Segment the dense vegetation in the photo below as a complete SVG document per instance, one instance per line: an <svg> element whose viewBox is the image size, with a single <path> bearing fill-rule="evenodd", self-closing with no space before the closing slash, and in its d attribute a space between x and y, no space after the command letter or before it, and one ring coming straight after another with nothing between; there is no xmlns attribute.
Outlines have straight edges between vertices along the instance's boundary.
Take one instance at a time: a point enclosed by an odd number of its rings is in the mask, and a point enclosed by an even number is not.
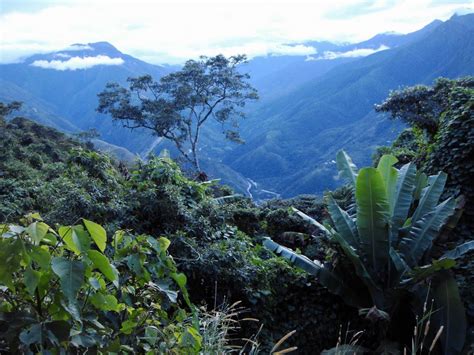
<svg viewBox="0 0 474 355"><path fill-rule="evenodd" d="M471 220L460 212L472 213L469 157L472 152L472 124L473 87L471 78L455 81L440 81L433 87L419 90L438 92L443 104L430 116L437 126L428 134L420 122L413 120L392 147L379 148L375 167L357 170L345 153L338 154L338 164L349 183L323 198L306 195L287 200L272 200L258 206L214 181L198 182L187 177L172 159L157 156L129 167L54 130L22 118L0 118L0 351L46 352L60 347L68 351L176 353L215 353L230 351L231 345L247 353L269 353L276 342L290 332L296 331L280 348L297 346L300 354L315 353L336 346L359 354L366 350L411 351L434 344L434 352L455 353L471 342L472 330L465 342L462 321L465 308L469 325L473 325L473 267L468 254L473 247ZM390 113L399 105L409 108L403 100L418 90L412 89L391 95L384 105ZM17 107L2 106L2 117ZM297 262L296 268L272 250ZM442 288L450 290L450 297L442 300ZM426 336L420 337L429 321L431 326ZM235 317L240 319L239 327L232 326ZM425 301L430 293L436 302ZM455 307L448 311L443 301ZM421 100L433 101L425 95ZM433 341L440 328L440 337Z"/></svg>

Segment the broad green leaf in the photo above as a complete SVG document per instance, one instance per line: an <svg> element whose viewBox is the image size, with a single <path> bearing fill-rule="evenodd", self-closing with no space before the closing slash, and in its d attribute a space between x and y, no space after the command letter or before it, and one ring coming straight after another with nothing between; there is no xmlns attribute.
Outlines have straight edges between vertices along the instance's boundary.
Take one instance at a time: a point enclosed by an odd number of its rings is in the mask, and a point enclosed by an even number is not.
<svg viewBox="0 0 474 355"><path fill-rule="evenodd" d="M377 169L381 174L383 179L386 190L387 198L390 208L390 214L391 216L394 207L396 187L397 187L397 181L398 173L397 169L392 166L397 163L398 159L391 155L383 155L379 161Z"/></svg>
<svg viewBox="0 0 474 355"><path fill-rule="evenodd" d="M345 151L342 150L337 153L336 158L337 167L339 171L340 176L344 178L350 182L354 186L356 185L357 169L351 158L349 156Z"/></svg>
<svg viewBox="0 0 474 355"><path fill-rule="evenodd" d="M172 273L171 276L176 283L177 283L180 288L181 289L185 288L187 281L186 275L182 273Z"/></svg>
<svg viewBox="0 0 474 355"><path fill-rule="evenodd" d="M399 248L407 263L412 267L416 266L424 254L432 245L433 241L437 236L441 228L452 213L454 212L455 202L452 198L450 198L440 204L431 212L426 215L411 226L408 235L401 239Z"/></svg>
<svg viewBox="0 0 474 355"><path fill-rule="evenodd" d="M74 301L78 292L82 285L84 278L85 266L81 261L69 260L65 258L61 257L56 257L52 259L51 264L54 273L59 277L62 291L63 293L69 301Z"/></svg>
<svg viewBox="0 0 474 355"><path fill-rule="evenodd" d="M469 241L458 246L452 250L449 251L443 254L442 258L445 258L456 259L460 257L466 253L470 252L474 250L474 241Z"/></svg>
<svg viewBox="0 0 474 355"><path fill-rule="evenodd" d="M443 271L440 275L436 283L433 293L435 302L435 306L438 311L432 316L433 329L437 330L441 326L445 326L441 338L442 353L446 355L451 354L456 354L461 353L465 341L467 324L464 306L459 294L458 286L452 275L447 271Z"/></svg>
<svg viewBox="0 0 474 355"><path fill-rule="evenodd" d="M135 328L137 326L137 322L131 319L130 319L123 322L122 322L120 331L124 334L128 335L132 333L132 332Z"/></svg>
<svg viewBox="0 0 474 355"><path fill-rule="evenodd" d="M171 243L170 240L164 237L160 237L158 240L160 247L163 252L167 251L167 250Z"/></svg>
<svg viewBox="0 0 474 355"><path fill-rule="evenodd" d="M363 168L358 173L356 187L357 221L359 236L364 254L368 256L368 263L372 270L382 271L387 265L389 258L389 217L389 206L387 201L386 192L382 176L378 170L374 168Z"/></svg>
<svg viewBox="0 0 474 355"><path fill-rule="evenodd" d="M32 344L42 344L43 340L43 333L42 324L38 323L39 324L34 324L32 325L28 328L22 331L19 336L20 341L25 345L28 346Z"/></svg>
<svg viewBox="0 0 474 355"><path fill-rule="evenodd" d="M114 266L110 263L107 257L98 251L94 250L89 250L87 254L90 259L96 268L100 270L103 275L110 281L113 282L118 280L118 272Z"/></svg>
<svg viewBox="0 0 474 355"><path fill-rule="evenodd" d="M316 220L302 212L297 209L293 207L291 207L292 211L294 212L304 220L309 223L316 227L323 232L328 236L329 236L332 234L330 230L328 230L325 226L318 222Z"/></svg>
<svg viewBox="0 0 474 355"><path fill-rule="evenodd" d="M327 199L328 204L328 208L331 218L333 221L336 229L341 236L352 247L357 250L359 246L359 239L357 235L357 231L355 223L346 211L342 210L334 199L332 195L328 194Z"/></svg>
<svg viewBox="0 0 474 355"><path fill-rule="evenodd" d="M43 248L39 246L33 246L31 250L30 255L33 261L42 269L49 269L50 265L51 256L48 250Z"/></svg>
<svg viewBox="0 0 474 355"><path fill-rule="evenodd" d="M396 284L402 280L404 275L406 275L410 270L410 269L406 263L396 250L392 247L390 247L389 253L392 263L395 268L396 273L396 277L394 281L393 279L391 283Z"/></svg>
<svg viewBox="0 0 474 355"><path fill-rule="evenodd" d="M149 326L145 328L145 335L144 340L145 340L151 345L155 345L158 340L158 336L159 332L158 328L154 326Z"/></svg>
<svg viewBox="0 0 474 355"><path fill-rule="evenodd" d="M393 211L391 215L392 219L391 232L391 243L398 243L398 231L404 224L407 219L408 215L413 199L413 195L415 187L416 167L414 164L410 163L403 166L398 173L398 177L395 191Z"/></svg>
<svg viewBox="0 0 474 355"><path fill-rule="evenodd" d="M82 226L73 226L69 227L60 227L58 231L60 236L63 240L67 248L72 251L77 255L79 255L86 252L90 249L90 245L91 241L88 233L84 230Z"/></svg>
<svg viewBox="0 0 474 355"><path fill-rule="evenodd" d="M38 285L40 280L41 274L40 272L34 270L30 267L28 267L25 272L24 275L24 282L28 292L31 296L33 296Z"/></svg>
<svg viewBox="0 0 474 355"><path fill-rule="evenodd" d="M86 228L90 234L92 238L98 247L100 251L104 252L106 245L107 239L106 232L104 228L98 224L88 220L84 219L83 218L83 222Z"/></svg>
<svg viewBox="0 0 474 355"><path fill-rule="evenodd" d="M80 323L82 323L81 315L80 312L78 304L76 299L69 300L67 301L63 299L62 299L60 303L63 308L67 311L72 318Z"/></svg>
<svg viewBox="0 0 474 355"><path fill-rule="evenodd" d="M43 222L37 221L32 223L31 223L26 230L29 235L33 241L37 244L45 237L48 232L49 228L49 226Z"/></svg>
<svg viewBox="0 0 474 355"><path fill-rule="evenodd" d="M421 196L423 189L427 186L428 182L428 176L424 173L420 171L417 171L415 179L415 190L413 196L414 200L417 201L421 198Z"/></svg>
<svg viewBox="0 0 474 355"><path fill-rule="evenodd" d="M364 304L364 300L343 282L336 274L325 267L322 264L314 262L305 256L297 254L290 249L282 246L267 237L263 242L264 246L276 254L288 260L296 266L317 277L320 283L327 288L333 293L342 297L347 304L355 307L359 307Z"/></svg>
<svg viewBox="0 0 474 355"><path fill-rule="evenodd" d="M89 283L96 291L101 289L105 289L106 285L104 280L101 278L99 279L95 277L90 277L89 279Z"/></svg>
<svg viewBox="0 0 474 355"><path fill-rule="evenodd" d="M384 301L383 293L370 274L366 268L363 261L354 248L341 236L337 233L333 234L333 239L339 244L346 255L354 266L356 273L364 283L367 287L372 298L373 303L378 307L384 307L383 301Z"/></svg>
<svg viewBox="0 0 474 355"><path fill-rule="evenodd" d="M198 353L201 348L202 340L201 335L200 337L199 331L191 327L186 327L186 330L180 334L179 342L181 347L188 348L193 348L196 353Z"/></svg>
<svg viewBox="0 0 474 355"><path fill-rule="evenodd" d="M440 174L434 175L429 177L428 182L428 186L423 189L419 203L412 217L412 224L414 224L428 213L432 211L436 207L443 192L445 184L447 179L447 175L443 172L438 173Z"/></svg>
<svg viewBox="0 0 474 355"><path fill-rule="evenodd" d="M112 295L105 295L101 293L95 293L90 299L92 304L98 309L100 310L107 311L118 311L119 308L117 299Z"/></svg>

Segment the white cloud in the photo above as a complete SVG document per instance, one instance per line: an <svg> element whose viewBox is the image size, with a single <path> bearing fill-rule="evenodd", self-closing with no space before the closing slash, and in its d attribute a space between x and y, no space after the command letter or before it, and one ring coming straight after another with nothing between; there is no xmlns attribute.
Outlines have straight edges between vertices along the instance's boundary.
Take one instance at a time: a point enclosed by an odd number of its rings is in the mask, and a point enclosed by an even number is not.
<svg viewBox="0 0 474 355"><path fill-rule="evenodd" d="M380 32L393 31L405 33L416 30L437 18L445 21L459 7L472 7L472 1L457 0L454 4L447 1L435 3L431 0L333 0L329 1L309 0L205 0L192 2L183 0L127 0L52 0L47 2L38 10L37 0L9 1L8 10L0 14L0 62L11 62L30 54L61 49L73 43L87 43L108 41L122 51L154 63L176 63L202 55L246 53L250 56L297 50L284 46L311 40L350 41L362 41ZM34 9L25 6L35 3ZM11 11L16 5L18 10Z"/></svg>
<svg viewBox="0 0 474 355"><path fill-rule="evenodd" d="M356 49L349 51L343 52L325 51L323 55L316 58L312 57L310 59L306 58L306 60L319 60L323 59L327 60L331 60L339 58L352 58L363 57L385 50L390 49L390 47L382 45L376 49L368 48L364 48Z"/></svg>
<svg viewBox="0 0 474 355"><path fill-rule="evenodd" d="M73 57L69 59L64 61L58 60L53 60L49 61L45 60L38 60L34 61L31 65L45 69L52 69L61 71L70 70L86 69L91 68L98 65L120 65L124 63L124 60L121 58L111 58L107 56L100 55L93 57Z"/></svg>

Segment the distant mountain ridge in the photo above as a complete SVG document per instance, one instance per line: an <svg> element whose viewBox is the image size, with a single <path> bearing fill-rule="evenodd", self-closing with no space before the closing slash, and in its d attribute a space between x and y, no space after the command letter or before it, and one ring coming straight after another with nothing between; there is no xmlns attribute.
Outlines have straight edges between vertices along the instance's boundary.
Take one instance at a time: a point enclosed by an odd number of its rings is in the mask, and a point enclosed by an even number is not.
<svg viewBox="0 0 474 355"><path fill-rule="evenodd" d="M474 15L454 16L446 22L436 20L418 31L404 35L389 33L377 35L363 42L352 44L341 44L326 42L306 42L301 44L315 49L312 55L273 55L253 58L242 69L250 73L252 83L260 91L261 101L248 107L248 119L242 123L241 132L247 144L240 146L231 145L222 139L219 125L210 124L203 132L202 142L203 166L215 177L223 177L223 181L246 193L257 183L260 189L273 191L287 197L302 193L319 193L338 184L333 160L337 151L342 148L347 150L360 165L369 163L371 153L377 146L389 143L401 128L399 123L389 121L373 112L373 105L384 99L390 91L406 85L429 84L438 76L455 77L474 74ZM133 153L143 154L156 144L156 137L145 131L130 131L113 124L111 118L96 113L97 95L110 80L124 84L128 77L149 74L158 79L179 67L153 65L123 53L106 41L86 44L75 44L60 51L30 56L22 63L0 65L0 101L20 100L25 102L24 114L42 123L68 132L96 128L104 141L128 149ZM161 143L155 147L155 152L172 146Z"/></svg>
<svg viewBox="0 0 474 355"><path fill-rule="evenodd" d="M266 186L271 186L285 196L291 196L300 193L319 193L336 185L334 163L335 152L343 148L350 152L358 164L369 164L371 153L376 146L389 143L401 127L374 114L373 105L382 101L391 90L404 86L419 84L429 84L436 78L442 76L451 78L474 74L474 14L462 16L455 16L443 23L433 23L414 36L411 40L395 48L383 51L336 66L320 76L300 86L286 95L269 102L255 110L243 126L243 136L247 138L247 144L229 153L223 160L234 169Z"/></svg>
<svg viewBox="0 0 474 355"><path fill-rule="evenodd" d="M97 93L103 90L107 82L112 81L123 83L130 77L146 74L150 74L158 78L177 69L173 66L159 66L150 64L123 53L107 42L84 44L75 44L66 49L50 53L34 55L25 59L22 63L0 65L0 78L2 85L0 92L0 99L10 100L14 99L24 101L24 105L27 112L35 111L42 112L51 119L46 124L66 131L83 130L95 128L101 133L101 138L110 143L121 145L134 152L140 152L147 149L154 139L147 131L138 134L113 124L109 118L99 114L94 110L97 106ZM103 60L110 62L108 58L121 61L110 64L101 64ZM55 69L54 66L58 66L65 69ZM10 95L13 91L17 95ZM32 102L31 97L36 98Z"/></svg>

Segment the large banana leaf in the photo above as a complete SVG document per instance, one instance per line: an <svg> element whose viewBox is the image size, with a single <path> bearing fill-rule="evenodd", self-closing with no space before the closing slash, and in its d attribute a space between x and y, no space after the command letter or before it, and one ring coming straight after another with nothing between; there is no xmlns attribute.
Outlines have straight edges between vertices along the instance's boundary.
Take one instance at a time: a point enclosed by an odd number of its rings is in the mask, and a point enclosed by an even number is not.
<svg viewBox="0 0 474 355"><path fill-rule="evenodd" d="M356 273L359 277L364 283L367 287L372 298L373 303L378 307L376 308L384 309L384 297L383 292L378 286L366 268L361 257L357 253L355 249L340 235L338 233L334 233L332 237L341 247L346 255L351 261L354 266Z"/></svg>
<svg viewBox="0 0 474 355"><path fill-rule="evenodd" d="M469 252L474 250L474 241L469 241L458 246L454 249L447 252L443 254L442 258L455 259L456 259Z"/></svg>
<svg viewBox="0 0 474 355"><path fill-rule="evenodd" d="M397 187L397 181L398 173L397 169L392 166L397 163L398 159L391 155L383 155L379 161L377 169L381 174L384 182L388 201L390 208L390 214L391 216L394 207L396 187Z"/></svg>
<svg viewBox="0 0 474 355"><path fill-rule="evenodd" d="M359 235L363 250L368 258L368 263L372 270L382 270L387 264L389 257L389 225L388 221L389 217L389 206L387 201L386 192L382 176L378 170L374 168L363 168L358 173L356 187L357 219L357 224Z"/></svg>
<svg viewBox="0 0 474 355"><path fill-rule="evenodd" d="M340 176L346 179L354 186L356 185L357 169L355 165L350 157L345 151L342 150L337 153L336 158L337 167L339 172Z"/></svg>
<svg viewBox="0 0 474 355"><path fill-rule="evenodd" d="M395 269L393 273L397 276L393 277L392 276L391 285L395 285L399 283L403 280L404 276L410 271L410 269L406 263L396 250L392 247L391 246L389 252L392 264L393 265Z"/></svg>
<svg viewBox="0 0 474 355"><path fill-rule="evenodd" d="M415 267L424 254L432 245L433 240L435 239L443 225L451 214L454 212L455 202L451 197L437 206L434 211L430 212L410 227L409 234L400 241L400 251L403 255L407 263L411 267Z"/></svg>
<svg viewBox="0 0 474 355"><path fill-rule="evenodd" d="M442 193L447 179L447 175L443 172L441 172L436 175L430 176L428 180L428 186L423 189L421 196L420 201L412 217L412 224L415 224L416 222L434 209L438 203Z"/></svg>
<svg viewBox="0 0 474 355"><path fill-rule="evenodd" d="M294 212L304 220L309 223L316 227L323 232L328 236L329 236L333 233L330 230L320 223L316 221L316 220L302 212L297 209L293 207L292 206L292 211Z"/></svg>
<svg viewBox="0 0 474 355"><path fill-rule="evenodd" d="M399 230L404 224L407 218L413 198L413 194L415 187L416 166L411 163L405 165L399 170L394 199L394 207L391 216L391 245L394 245L398 243L399 234Z"/></svg>
<svg viewBox="0 0 474 355"><path fill-rule="evenodd" d="M314 262L302 255L297 254L290 249L282 246L267 237L263 242L264 246L276 254L290 261L296 266L301 268L311 274L316 276L321 284L327 288L332 293L341 296L348 305L355 307L359 307L365 304L363 299L343 282L335 273L322 265Z"/></svg>
<svg viewBox="0 0 474 355"><path fill-rule="evenodd" d="M428 176L424 173L420 171L417 171L415 181L415 190L413 196L414 200L418 201L421 197L422 192L425 187L427 186L428 182Z"/></svg>
<svg viewBox="0 0 474 355"><path fill-rule="evenodd" d="M350 246L357 250L359 247L359 240L355 223L346 211L342 210L334 199L332 195L328 194L327 198L328 208L332 220L333 220L335 227L338 232Z"/></svg>
<svg viewBox="0 0 474 355"><path fill-rule="evenodd" d="M446 355L457 354L461 353L463 348L466 336L466 329L467 325L464 306L460 297L456 281L448 271L442 271L436 282L433 294L435 302L435 306L438 311L433 315L432 324L435 333L440 326L444 326L443 332L441 338L442 353Z"/></svg>
<svg viewBox="0 0 474 355"><path fill-rule="evenodd" d="M269 238L264 238L263 244L266 248L278 255L288 260L296 266L300 268L313 275L318 275L319 270L322 266L312 261L304 255L296 254L294 251L275 242Z"/></svg>

